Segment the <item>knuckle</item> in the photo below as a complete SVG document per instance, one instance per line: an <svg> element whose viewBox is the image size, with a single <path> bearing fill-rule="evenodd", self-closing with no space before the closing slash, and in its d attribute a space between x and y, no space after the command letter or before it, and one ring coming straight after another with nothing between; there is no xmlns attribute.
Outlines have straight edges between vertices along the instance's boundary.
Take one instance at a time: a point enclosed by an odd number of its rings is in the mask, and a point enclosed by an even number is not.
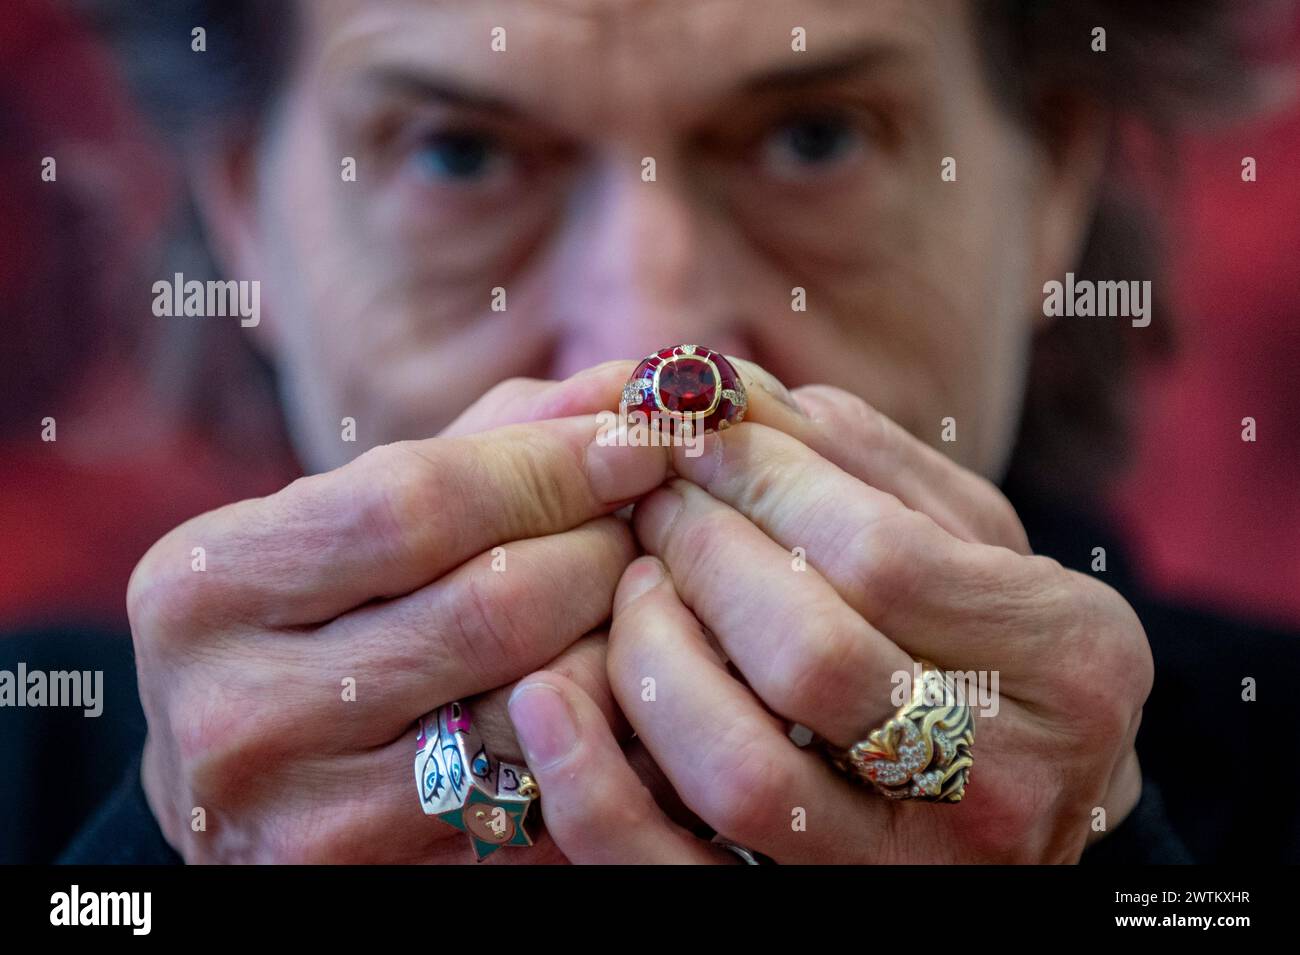
<svg viewBox="0 0 1300 955"><path fill-rule="evenodd" d="M1150 689L1153 670L1149 646L1135 614L1112 589L1098 581L1063 569L1059 572L1065 594L1061 601L1073 624L1068 627L1070 666L1061 668L1060 702L1071 714L1079 729L1100 743L1126 736Z"/></svg>
<svg viewBox="0 0 1300 955"><path fill-rule="evenodd" d="M892 607L907 600L924 571L923 565L916 558L919 548L909 545L913 535L928 533L933 524L918 512L902 509L862 526L851 537L847 545L829 560L840 563L831 573L846 590L846 595L855 607L866 610L865 616L886 615Z"/></svg>
<svg viewBox="0 0 1300 955"><path fill-rule="evenodd" d="M411 529L428 526L431 517L445 510L445 502L461 499L445 468L415 441L405 441L370 449L346 466L352 482L341 500L351 521L360 533L348 539L366 540L378 557L399 561L410 557ZM439 532L455 525L439 522Z"/></svg>
<svg viewBox="0 0 1300 955"><path fill-rule="evenodd" d="M583 486L586 476L579 474L577 460L571 461L572 473L557 473L553 460L554 450L550 436L536 432L518 432L507 445L493 445L493 452L500 455L501 472L507 475L514 492L504 498L500 506L505 508L508 526L522 530L543 527L558 530L573 526L581 516L573 513L569 495L564 490L566 486Z"/></svg>
<svg viewBox="0 0 1300 955"><path fill-rule="evenodd" d="M985 477L971 474L975 487L976 512L982 515L990 543L1000 544L1020 553L1026 553L1029 548L1028 537L1019 516L1014 507L1002 492Z"/></svg>
<svg viewBox="0 0 1300 955"><path fill-rule="evenodd" d="M876 453L897 449L899 435L894 430L897 426L885 415L860 397L837 389L828 389L836 394L834 400L856 441L864 443Z"/></svg>
<svg viewBox="0 0 1300 955"><path fill-rule="evenodd" d="M517 660L527 653L530 642L519 621L530 621L536 625L547 619L548 610L536 597L524 574L495 573L477 566L470 568L461 579L453 600L450 625L444 631L448 652L461 661L480 679L490 681L484 685L494 685L493 677L501 671L501 661Z"/></svg>
<svg viewBox="0 0 1300 955"><path fill-rule="evenodd" d="M1153 679L1153 665L1150 648L1136 614L1116 592L1104 584L1086 577L1080 579L1080 588L1084 593L1082 599L1089 608L1083 616L1094 621L1094 658L1099 682L1112 712L1112 721L1120 734L1126 733L1131 722L1138 714L1150 691Z"/></svg>
<svg viewBox="0 0 1300 955"><path fill-rule="evenodd" d="M771 832L784 823L784 805L795 790L795 781L789 767L763 745L750 738L730 747L718 758L711 786L699 796L697 812L717 831L738 842L761 844L766 843Z"/></svg>
<svg viewBox="0 0 1300 955"><path fill-rule="evenodd" d="M284 680L269 668L250 678L227 670L187 668L173 679L157 721L151 713L149 724L150 743L166 751L166 778L172 827L184 847L182 852L188 861L245 862L310 861L320 850L343 846L339 838L319 842L330 809L327 803L313 801L293 803L293 790L306 791L305 774L315 772L297 757L311 744L309 726L322 724L285 699ZM189 829L192 807L203 807L208 827L201 835ZM339 851L338 861L357 858L356 850ZM354 814L343 818L350 825Z"/></svg>
<svg viewBox="0 0 1300 955"><path fill-rule="evenodd" d="M781 513L791 491L790 462L784 453L761 458L751 458L745 462L745 475L743 483L739 486L735 508L742 513L752 515L755 520L762 523L775 514Z"/></svg>
<svg viewBox="0 0 1300 955"><path fill-rule="evenodd" d="M1101 631L1113 642L1113 653L1118 657L1120 669L1131 677L1128 689L1138 709L1144 703L1153 683L1154 667L1151 649L1143 626L1135 611L1119 593L1109 586L1092 578L1082 577L1083 583L1091 591L1099 618L1107 622Z"/></svg>
<svg viewBox="0 0 1300 955"><path fill-rule="evenodd" d="M166 727L185 785L209 804L226 809L237 807L253 797L255 779L282 761L292 744L284 732L295 723L278 710L282 696L271 687L257 693L236 686L226 670L219 674L188 668L176 678L174 687L165 704Z"/></svg>
<svg viewBox="0 0 1300 955"><path fill-rule="evenodd" d="M849 699L854 691L853 680L863 669L858 665L861 647L859 635L849 631L839 619L842 608L830 606L814 607L798 618L804 622L797 628L783 627L783 633L798 635L787 638L780 646L760 693L774 709L791 719L802 721L824 710L826 701Z"/></svg>
<svg viewBox="0 0 1300 955"><path fill-rule="evenodd" d="M1005 624L1014 619L1028 631L1058 642L1061 650L1068 651L1077 623L1070 573L1056 559L1041 555L1018 555L1004 548L981 545L963 545L965 549L962 564L962 590L974 595L980 619L988 625Z"/></svg>
<svg viewBox="0 0 1300 955"><path fill-rule="evenodd" d="M170 625L189 616L191 598L188 588L183 587L174 572L168 572L161 565L160 551L165 547L166 538L153 546L137 564L132 573L128 584L126 598L128 618L138 645L142 641L156 641L170 631Z"/></svg>
<svg viewBox="0 0 1300 955"><path fill-rule="evenodd" d="M1053 818L1059 813L1059 784L1038 773L1030 773L1019 776L1013 798L996 798L983 802L979 825L970 826L962 834L962 840L974 858L1005 863L1022 863L1042 861L1038 844L1042 820Z"/></svg>
<svg viewBox="0 0 1300 955"><path fill-rule="evenodd" d="M708 568L717 568L725 565L725 554L733 538L728 532L730 514L724 511L708 511L697 514L686 514L689 505L684 505L682 514L672 527L671 539L667 544L665 558L675 577L682 580L704 575Z"/></svg>
<svg viewBox="0 0 1300 955"><path fill-rule="evenodd" d="M201 533L187 535L179 528L156 542L134 568L127 588L126 601L129 621L138 652L181 645L213 615L223 584L220 575L193 572L187 537L202 539Z"/></svg>

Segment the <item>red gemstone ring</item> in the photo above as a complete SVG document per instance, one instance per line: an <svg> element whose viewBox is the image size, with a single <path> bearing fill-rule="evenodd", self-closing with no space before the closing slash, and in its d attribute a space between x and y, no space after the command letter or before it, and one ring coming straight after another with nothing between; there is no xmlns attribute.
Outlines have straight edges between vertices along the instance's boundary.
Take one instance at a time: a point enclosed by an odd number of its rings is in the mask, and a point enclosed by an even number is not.
<svg viewBox="0 0 1300 955"><path fill-rule="evenodd" d="M686 344L662 349L641 361L623 389L622 400L628 412L640 411L650 418L660 416L671 420L675 429L678 422L692 422L698 434L723 430L743 419L747 406L747 393L736 369L721 353L700 346Z"/></svg>

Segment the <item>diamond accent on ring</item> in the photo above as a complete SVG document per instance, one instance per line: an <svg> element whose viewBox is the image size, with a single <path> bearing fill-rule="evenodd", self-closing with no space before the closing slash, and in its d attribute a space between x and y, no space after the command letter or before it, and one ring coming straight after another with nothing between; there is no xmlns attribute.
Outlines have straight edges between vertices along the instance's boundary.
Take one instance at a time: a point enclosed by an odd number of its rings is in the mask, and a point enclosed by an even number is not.
<svg viewBox="0 0 1300 955"><path fill-rule="evenodd" d="M890 799L918 798L941 802L959 802L963 798L973 762L971 750L974 740L973 710L955 693L951 677L924 661L917 661L911 700L894 717L847 750L831 749L828 754L838 767Z"/></svg>
<svg viewBox="0 0 1300 955"><path fill-rule="evenodd" d="M641 379L628 382L624 387L622 395L622 403L630 408L633 406L641 404L644 399L645 392L651 388L651 381Z"/></svg>

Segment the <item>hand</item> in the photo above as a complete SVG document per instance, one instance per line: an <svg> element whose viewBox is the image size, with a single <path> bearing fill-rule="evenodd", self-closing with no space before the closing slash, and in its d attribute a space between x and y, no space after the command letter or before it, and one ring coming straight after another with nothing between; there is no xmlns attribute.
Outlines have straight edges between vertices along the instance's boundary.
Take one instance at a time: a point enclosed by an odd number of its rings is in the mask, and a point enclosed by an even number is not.
<svg viewBox="0 0 1300 955"><path fill-rule="evenodd" d="M1030 553L1014 511L988 483L956 467L851 396L824 387L794 393L806 416L771 403L744 425L709 438L702 458L673 454L678 479L638 504L634 524L647 556L630 565L616 595L608 665L615 696L644 744L690 809L727 838L784 862L1055 862L1076 860L1091 835L1094 808L1104 807L1112 829L1137 801L1141 779L1132 743L1151 680L1151 658L1138 619L1112 589ZM626 769L586 694L570 681L542 671L521 681L510 710L543 793L542 807L551 836L574 861L706 861L732 858L668 821ZM914 656L929 659L945 670L998 671L1000 692L996 716L976 717L973 776L964 801L953 806L891 801L843 778L817 753L797 749L786 736L788 721L803 724L838 746L848 747L893 715L893 674L910 671ZM800 546L808 569L797 573L791 551ZM727 666L702 628L706 626L730 661ZM644 697L645 679L653 679L654 699Z"/></svg>
<svg viewBox="0 0 1300 955"><path fill-rule="evenodd" d="M445 702L491 691L552 660L582 687L610 723L619 724L605 681L602 639L580 637L606 622L617 578L636 552L627 526L610 514L663 481L668 467L664 449L603 448L593 443L598 423L582 416L377 448L334 472L300 479L271 497L234 504L194 519L160 539L135 569L127 592L144 708L149 724L142 775L150 804L168 840L189 861L460 861L472 858L465 835L422 815L413 782L414 720ZM471 705L493 755L518 761L499 690ZM559 853L543 847L497 854L508 861L555 861ZM506 572L492 572L493 548L504 547ZM192 570L194 547L204 547L205 571ZM345 699L346 681L355 681L355 701ZM206 830L191 825L202 808Z"/></svg>

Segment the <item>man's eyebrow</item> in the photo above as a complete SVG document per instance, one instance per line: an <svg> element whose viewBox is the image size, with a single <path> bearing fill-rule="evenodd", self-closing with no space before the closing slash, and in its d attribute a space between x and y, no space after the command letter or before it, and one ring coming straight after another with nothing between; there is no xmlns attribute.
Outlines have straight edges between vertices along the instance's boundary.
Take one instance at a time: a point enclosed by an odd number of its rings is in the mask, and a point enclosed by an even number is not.
<svg viewBox="0 0 1300 955"><path fill-rule="evenodd" d="M825 58L775 68L746 79L739 88L746 93L758 93L794 89L841 80L917 58L917 52L910 47L880 42L871 42L844 50Z"/></svg>
<svg viewBox="0 0 1300 955"><path fill-rule="evenodd" d="M444 76L410 70L397 66L383 66L367 71L360 81L367 90L379 93L437 102L450 106L497 113L505 117L519 117L524 113L519 105L495 93L475 88Z"/></svg>

